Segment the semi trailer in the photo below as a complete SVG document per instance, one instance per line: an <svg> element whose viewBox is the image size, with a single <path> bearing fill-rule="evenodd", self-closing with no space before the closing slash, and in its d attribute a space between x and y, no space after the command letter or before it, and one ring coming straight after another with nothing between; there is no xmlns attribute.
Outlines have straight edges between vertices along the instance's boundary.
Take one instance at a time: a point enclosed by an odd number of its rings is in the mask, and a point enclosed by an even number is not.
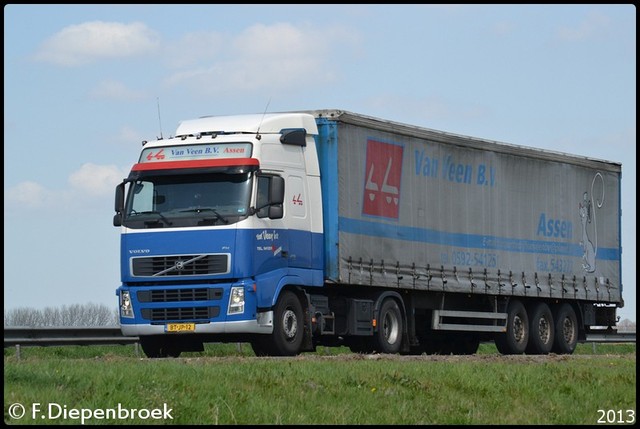
<svg viewBox="0 0 640 429"><path fill-rule="evenodd" d="M125 336L138 336L144 353L150 357L178 356L185 351L201 351L207 342L247 342L258 356L292 356L324 346L345 346L358 353L447 354L473 354L481 342L494 341L500 354L570 354L591 330L616 326L616 309L623 306L621 275L621 163L449 133L340 110L328 109L288 112L204 117L182 121L172 137L146 141L128 176L116 188L114 225L120 228L121 285L117 289L121 330Z"/></svg>

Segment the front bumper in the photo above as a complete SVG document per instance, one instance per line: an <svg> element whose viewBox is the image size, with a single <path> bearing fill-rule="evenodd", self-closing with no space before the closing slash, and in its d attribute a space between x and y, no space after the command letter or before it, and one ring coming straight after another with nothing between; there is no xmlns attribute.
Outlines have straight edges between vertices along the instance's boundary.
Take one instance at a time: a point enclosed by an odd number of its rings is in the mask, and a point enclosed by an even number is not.
<svg viewBox="0 0 640 429"><path fill-rule="evenodd" d="M257 320L223 321L219 322L199 323L195 325L195 331L189 332L192 334L271 334L273 331L273 311L257 313ZM164 324L159 325L141 324L122 324L121 329L124 336L132 336L161 335L166 333Z"/></svg>

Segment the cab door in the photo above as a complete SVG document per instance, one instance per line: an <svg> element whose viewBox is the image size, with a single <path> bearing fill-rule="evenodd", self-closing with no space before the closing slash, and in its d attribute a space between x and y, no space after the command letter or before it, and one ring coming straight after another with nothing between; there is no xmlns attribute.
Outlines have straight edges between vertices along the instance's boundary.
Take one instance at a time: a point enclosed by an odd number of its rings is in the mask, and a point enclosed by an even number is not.
<svg viewBox="0 0 640 429"><path fill-rule="evenodd" d="M307 186L306 182L303 176L299 176L294 173L289 175L286 179L285 204L286 221L289 232L289 253L288 258L290 267L301 268L311 268L312 253L311 227L310 222Z"/></svg>

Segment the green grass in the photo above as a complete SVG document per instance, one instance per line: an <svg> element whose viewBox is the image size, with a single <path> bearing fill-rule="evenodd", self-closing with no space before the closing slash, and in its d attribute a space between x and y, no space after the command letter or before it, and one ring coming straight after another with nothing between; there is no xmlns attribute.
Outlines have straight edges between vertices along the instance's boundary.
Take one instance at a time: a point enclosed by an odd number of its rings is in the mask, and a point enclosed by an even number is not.
<svg viewBox="0 0 640 429"><path fill-rule="evenodd" d="M92 346L60 346L38 347L21 347L20 353L21 359L40 358L66 358L73 359L107 357L146 357L141 349L133 345L94 345ZM219 343L205 344L205 350L201 352L183 352L180 357L209 357L240 356L251 357L255 356L249 343L241 343L225 344ZM582 343L577 345L574 355L592 355L623 354L636 353L636 343L603 343L599 344L587 343ZM309 355L328 356L352 353L347 347L324 347L320 346L315 353L305 353L301 356ZM497 350L493 343L482 343L477 353L481 355L490 354L498 354ZM14 347L4 348L4 358L17 355Z"/></svg>
<svg viewBox="0 0 640 429"><path fill-rule="evenodd" d="M541 424L597 424L603 411L623 411L636 409L636 373L635 344L597 345L595 355L591 344L580 344L573 356L500 356L492 344L483 344L476 356L434 357L365 356L352 354L343 348L319 348L318 353L307 353L295 358L255 358L248 344L211 344L201 353L185 353L179 359L149 359L136 356L135 346L22 347L20 360L16 358L14 349L5 349L4 405L5 422L24 424L79 424L81 419L65 418L51 419L38 412L33 415L34 403L46 412L49 403L55 411L81 409L92 411L120 407L124 409L171 409L171 419L161 420L134 418L87 419L85 423L106 424L158 423L163 424ZM21 403L28 412L20 419L12 419L9 410L13 403Z"/></svg>

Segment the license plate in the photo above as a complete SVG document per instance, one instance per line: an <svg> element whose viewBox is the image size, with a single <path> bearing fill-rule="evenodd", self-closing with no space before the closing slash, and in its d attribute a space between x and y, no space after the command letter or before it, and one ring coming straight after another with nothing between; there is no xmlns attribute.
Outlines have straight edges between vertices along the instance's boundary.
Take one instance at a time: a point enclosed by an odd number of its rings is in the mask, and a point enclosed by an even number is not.
<svg viewBox="0 0 640 429"><path fill-rule="evenodd" d="M191 332L195 331L195 323L170 323L166 325L165 330L167 332Z"/></svg>

